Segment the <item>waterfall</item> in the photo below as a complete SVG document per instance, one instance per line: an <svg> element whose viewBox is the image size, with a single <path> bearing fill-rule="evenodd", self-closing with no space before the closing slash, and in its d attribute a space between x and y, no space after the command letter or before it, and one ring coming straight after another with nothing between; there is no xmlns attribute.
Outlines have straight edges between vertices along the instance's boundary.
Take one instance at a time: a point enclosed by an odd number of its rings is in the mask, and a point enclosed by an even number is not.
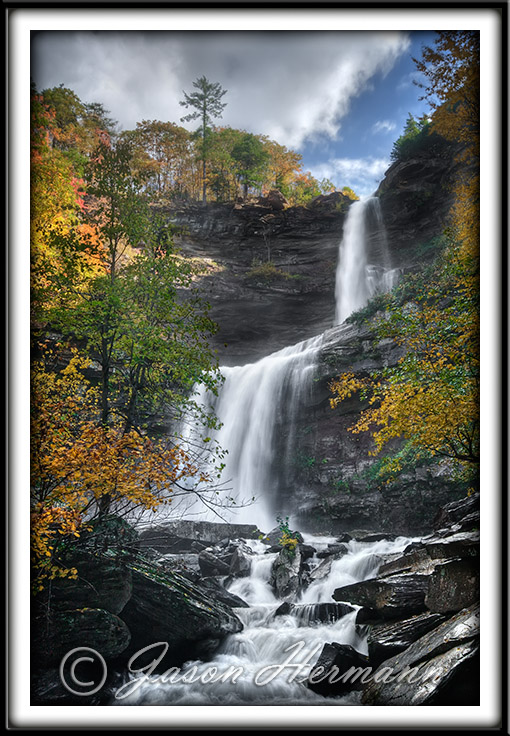
<svg viewBox="0 0 510 736"><path fill-rule="evenodd" d="M311 390L313 373L322 339L320 335L271 354L254 363L220 369L226 380L216 397L202 387L198 389L199 401L205 409L212 409L222 424L221 428L212 434L212 439L227 451L222 478L227 482L236 505L235 522L256 524L262 529L268 531L275 526L275 514L281 511L278 506L278 471L292 461L292 451L296 413ZM183 437L190 439L190 427L185 427ZM286 442L281 442L280 431L286 434ZM256 503L249 503L254 497Z"/></svg>
<svg viewBox="0 0 510 736"><path fill-rule="evenodd" d="M371 197L354 202L350 207L344 227L344 233L340 244L336 275L335 296L336 303L335 324L340 324L352 313L364 307L371 297L378 293L391 290L397 281L400 273L399 269L391 269L387 239L378 197ZM379 259L382 263L377 266L368 263L368 241L375 238L378 242Z"/></svg>
<svg viewBox="0 0 510 736"><path fill-rule="evenodd" d="M240 366L220 368L225 380L216 397L202 385L195 387L198 403L205 412L214 412L222 426L211 434L210 441L227 452L222 477L223 485L231 500L229 509L220 509L221 517L228 521L257 524L264 532L273 529L277 513L289 513L288 509L280 507L279 489L292 474L295 446L295 426L297 413L311 392L313 375L323 336L319 335L268 355L256 362ZM391 269L387 239L378 197L355 201L349 208L340 245L336 277L336 309L335 324L341 323L354 311L362 308L374 294L391 290L398 278L400 269ZM180 514L200 514L204 520L219 520L211 509L206 510L192 497L181 501ZM185 423L182 429L184 444L193 445L193 425ZM198 460L207 470L208 462L205 451ZM368 261L377 260L377 265Z"/></svg>
<svg viewBox="0 0 510 736"><path fill-rule="evenodd" d="M307 564L309 585L300 586L286 614L277 610L283 601L277 598L270 578L277 555L259 540L244 540L252 551L250 574L245 577L224 578L223 585L247 603L249 607L234 609L244 625L241 632L227 636L211 661L187 661L179 672L139 678L126 699L113 701L116 705L359 705L359 695L354 693L334 698L325 698L307 687L306 680L327 641L348 645L365 654L368 650L366 627L356 625L358 606L347 612L331 601L335 589L375 576L386 555L403 551L412 540L401 537L393 542L383 541L372 543L349 541L344 557L332 557L328 568L314 581L312 571L325 561L319 557L335 539L304 534L304 540L317 551ZM289 510L280 508L280 475L290 474L297 413L310 395L323 336L319 335L271 354L247 365L220 368L225 380L216 397L202 385L194 387L198 402L205 412L213 411L222 425L208 439L227 451L222 477L229 486L238 512L231 520L226 510L222 510L223 519L255 524L266 533L275 526L275 515ZM393 288L399 270L390 268L387 245L378 200L371 199L351 204L340 246L336 280L336 323L343 322L352 311L363 307L373 294ZM193 447L193 425L189 422L182 427L183 441ZM379 256L377 265L372 264L368 242L375 239ZM203 465L207 471L207 455L203 453ZM253 496L256 504L245 505Z"/></svg>

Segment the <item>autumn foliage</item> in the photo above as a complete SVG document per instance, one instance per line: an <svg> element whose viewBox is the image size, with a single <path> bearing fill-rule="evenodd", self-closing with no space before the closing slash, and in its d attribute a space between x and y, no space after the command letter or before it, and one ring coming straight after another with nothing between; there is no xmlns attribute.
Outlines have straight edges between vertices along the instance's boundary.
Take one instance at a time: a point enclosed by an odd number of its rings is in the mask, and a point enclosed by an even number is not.
<svg viewBox="0 0 510 736"><path fill-rule="evenodd" d="M32 91L32 223L31 261L33 361L31 379L31 483L32 557L35 591L54 577L76 576L77 570L66 565L62 551L98 518L114 512L118 516L135 510L152 511L184 492L197 496L213 486L208 474L200 470L172 433L162 438L151 433L147 420L158 412L172 422L186 412L195 413L205 429L214 425L214 417L205 415L193 403L192 386L203 377L213 392L219 379L215 357L206 340L216 327L208 317L208 306L192 286L200 268L176 252L168 228L151 216L143 183L133 175L133 149L128 141L115 142L101 108L83 105L71 91L59 87L42 95ZM91 127L90 119L103 124L103 129Z"/></svg>
<svg viewBox="0 0 510 736"><path fill-rule="evenodd" d="M477 34L468 32L447 32L439 34L436 48L424 48L423 60L416 63L427 79L426 96L431 102L433 112L429 126L431 132L459 143L459 173L454 187L455 203L451 211L449 224L444 234L445 248L434 264L420 274L407 275L394 292L383 299L384 316L372 323L373 335L379 339L390 338L403 350L397 365L372 374L345 373L331 383L331 406L335 408L352 395L357 394L364 405L360 415L349 430L354 433L369 432L373 439L373 454L378 454L394 439L404 440L420 456L448 458L459 467L476 469L479 459L479 325L478 321L479 263L479 189L478 166L479 63ZM382 463L386 470L399 471L401 462L396 455L388 454Z"/></svg>

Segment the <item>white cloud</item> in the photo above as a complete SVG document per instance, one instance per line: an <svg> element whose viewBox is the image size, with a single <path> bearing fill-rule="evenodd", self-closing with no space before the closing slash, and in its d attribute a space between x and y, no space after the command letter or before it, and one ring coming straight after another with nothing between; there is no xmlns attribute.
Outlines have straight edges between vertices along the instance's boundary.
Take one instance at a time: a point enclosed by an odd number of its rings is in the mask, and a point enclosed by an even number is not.
<svg viewBox="0 0 510 736"><path fill-rule="evenodd" d="M360 196L368 196L374 193L385 172L389 167L391 162L385 158L366 157L354 159L346 158L333 158L326 162L311 168L311 172L317 179L328 178L339 188L349 186Z"/></svg>
<svg viewBox="0 0 510 736"><path fill-rule="evenodd" d="M380 132L390 132L396 129L396 123L386 120L382 121L377 121L372 127L372 133L376 134Z"/></svg>
<svg viewBox="0 0 510 736"><path fill-rule="evenodd" d="M186 110L178 105L183 90L192 91L192 81L205 74L211 81L217 81L229 92L223 99L227 106L219 123L267 135L290 148L299 148L309 141L336 138L353 99L369 87L378 75L385 76L411 44L408 34L401 32L214 32L146 33L88 32L42 33L36 37L33 47L33 76L39 89L63 83L74 90L83 101L101 101L124 128L132 128L141 119L179 120Z"/></svg>

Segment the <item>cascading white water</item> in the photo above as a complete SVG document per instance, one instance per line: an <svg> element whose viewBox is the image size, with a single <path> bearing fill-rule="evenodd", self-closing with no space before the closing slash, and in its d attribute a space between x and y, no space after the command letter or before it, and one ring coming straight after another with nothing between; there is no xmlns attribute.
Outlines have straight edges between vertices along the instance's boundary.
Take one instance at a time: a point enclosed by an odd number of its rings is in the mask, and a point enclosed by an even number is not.
<svg viewBox="0 0 510 736"><path fill-rule="evenodd" d="M146 676L134 674L119 694L129 693L113 701L115 705L358 705L357 695L351 694L335 698L325 698L309 689L304 682L315 664L325 642L334 642L351 645L361 653L368 652L364 627L356 626L355 620L358 608L332 622L321 623L314 614L315 608L323 601L332 602L332 594L338 588L375 576L384 555L402 551L413 540L401 537L392 542L383 540L376 543L348 542L346 556L332 562L330 573L322 580L313 583L303 592L297 594L295 602L297 613L274 615L283 601L276 598L270 583L271 568L277 553L267 553L267 548L262 542L247 541L254 553L249 577L235 579L228 584L228 589L245 600L250 607L234 609L245 626L241 632L227 637L210 662L191 661L165 679L157 675ZM335 540L305 535L306 541L319 551ZM315 557L311 564L317 565L324 561Z"/></svg>
<svg viewBox="0 0 510 736"><path fill-rule="evenodd" d="M365 306L371 297L377 293L391 290L398 280L400 270L390 268L387 240L378 197L371 197L357 201L350 205L344 228L344 233L340 244L336 276L335 297L336 301L335 324L341 324L349 315ZM367 263L368 221L369 213L375 221L375 230L378 235L382 264L377 266Z"/></svg>
<svg viewBox="0 0 510 736"><path fill-rule="evenodd" d="M375 576L385 554L403 550L411 540L402 537L392 542L365 543L350 541L345 556L331 561L314 581L295 595L289 614L275 615L282 601L276 598L270 581L272 569L277 553L269 553L262 541L244 540L253 552L250 575L225 581L229 590L247 603L249 607L235 609L244 626L240 633L227 636L211 662L186 662L181 669L173 667L170 675L132 675L113 705L358 705L358 697L353 693L337 698L325 698L309 689L304 683L326 642L349 644L362 653L368 653L365 629L356 625L357 606L347 615L333 602L332 595L336 589ZM227 452L223 476L239 509L232 521L254 523L266 532L273 528L278 507L278 467L286 467L286 455L293 446L293 427L297 411L310 391L323 336L319 335L269 355L254 363L241 366L220 368L225 380L216 397L202 385L196 387L197 402L206 412L212 409L223 426L209 437ZM339 251L336 281L336 325L362 306L377 292L390 290L398 280L399 270L390 268L387 245L378 199L372 198L351 204ZM367 238L374 235L374 221L380 265L367 263ZM336 540L305 535L305 541L319 552ZM183 425L182 436L190 447L193 443L193 423ZM316 555L308 563L314 569L325 562ZM287 437L286 444L277 435L283 426ZM369 212L372 220L372 231L367 232ZM243 507L254 496L258 503ZM228 513L222 509L222 517L230 521ZM205 519L216 521L218 517L205 515ZM206 454L202 458L207 469Z"/></svg>
<svg viewBox="0 0 510 736"><path fill-rule="evenodd" d="M223 426L211 436L227 453L223 477L230 487L237 506L234 521L241 523L254 523L267 532L274 526L277 507L277 483L273 469L277 439L275 433L279 423L284 424L289 446L291 442L295 414L310 390L317 354L323 339L321 335L271 354L254 363L241 366L220 368L225 380L217 397L201 387L198 400L206 408L213 409ZM191 430L188 426L183 433L184 439L189 441ZM251 505L242 505L248 503L253 496L257 500ZM224 510L221 515L228 518L228 513ZM279 457L279 463L284 462L285 457Z"/></svg>

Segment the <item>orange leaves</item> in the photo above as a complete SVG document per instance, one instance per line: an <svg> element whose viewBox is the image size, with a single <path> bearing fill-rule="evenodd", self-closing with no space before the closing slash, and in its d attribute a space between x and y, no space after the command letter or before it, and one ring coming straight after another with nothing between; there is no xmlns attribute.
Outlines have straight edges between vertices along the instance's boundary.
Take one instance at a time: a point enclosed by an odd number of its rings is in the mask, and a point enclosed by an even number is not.
<svg viewBox="0 0 510 736"><path fill-rule="evenodd" d="M58 564L57 550L59 538L68 536L79 537L83 524L99 512L103 501L107 500L110 510L125 511L130 508L156 509L160 505L171 501L173 485L183 478L196 477L205 482L208 477L199 471L184 451L161 440L154 440L133 430L126 433L119 422L106 427L98 423L98 398L95 389L86 389L82 373L90 363L73 350L66 366L59 372L47 370L47 364L60 357L46 352L45 359L34 366L32 375L31 459L32 515L32 552L39 585L44 578L73 574Z"/></svg>

